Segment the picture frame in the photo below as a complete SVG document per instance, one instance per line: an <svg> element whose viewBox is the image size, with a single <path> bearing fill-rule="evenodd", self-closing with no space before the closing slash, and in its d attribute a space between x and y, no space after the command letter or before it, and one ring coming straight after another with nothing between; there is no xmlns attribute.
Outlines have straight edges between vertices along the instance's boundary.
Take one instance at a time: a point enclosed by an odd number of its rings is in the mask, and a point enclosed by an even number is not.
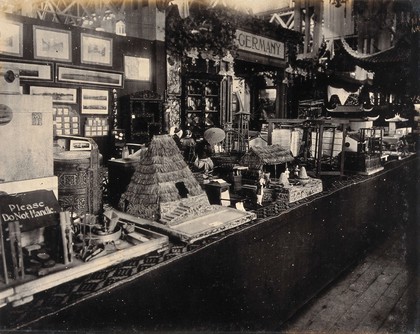
<svg viewBox="0 0 420 334"><path fill-rule="evenodd" d="M66 103L77 103L77 89L73 88L61 88L57 87L37 86L30 86L30 95L39 96L51 96L53 102Z"/></svg>
<svg viewBox="0 0 420 334"><path fill-rule="evenodd" d="M70 140L70 145L69 150L72 151L90 151L92 150L92 146L90 142L83 140Z"/></svg>
<svg viewBox="0 0 420 334"><path fill-rule="evenodd" d="M53 81L53 68L52 64L44 63L13 62L0 60L0 69L13 69L19 72L19 77L21 81L26 79L30 80L34 80Z"/></svg>
<svg viewBox="0 0 420 334"><path fill-rule="evenodd" d="M57 65L56 72L58 82L74 83L79 85L82 84L89 84L102 86L117 87L123 87L123 74L119 72L100 71L83 68L76 67L72 67Z"/></svg>
<svg viewBox="0 0 420 334"><path fill-rule="evenodd" d="M92 64L99 65L112 66L113 44L113 39L105 37L81 33L81 63L86 64Z"/></svg>
<svg viewBox="0 0 420 334"><path fill-rule="evenodd" d="M146 81L150 81L150 59L141 57L124 55L124 71L126 80Z"/></svg>
<svg viewBox="0 0 420 334"><path fill-rule="evenodd" d="M107 115L109 111L109 90L85 89L81 89L81 114L92 114Z"/></svg>
<svg viewBox="0 0 420 334"><path fill-rule="evenodd" d="M71 31L60 30L47 27L33 26L33 31L34 39L33 37L34 47L34 59L45 59L62 61L71 62L72 60L71 35Z"/></svg>
<svg viewBox="0 0 420 334"><path fill-rule="evenodd" d="M0 39L0 54L22 57L23 55L23 23L16 22L0 19L0 32L1 30Z"/></svg>

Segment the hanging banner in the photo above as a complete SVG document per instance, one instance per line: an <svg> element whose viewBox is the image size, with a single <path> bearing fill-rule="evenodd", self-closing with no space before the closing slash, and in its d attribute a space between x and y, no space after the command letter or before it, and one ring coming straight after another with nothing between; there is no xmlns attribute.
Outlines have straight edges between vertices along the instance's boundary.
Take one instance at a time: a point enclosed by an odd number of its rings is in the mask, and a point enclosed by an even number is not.
<svg viewBox="0 0 420 334"><path fill-rule="evenodd" d="M281 59L285 59L285 48L284 43L268 38L250 33L237 29L236 32L236 42L238 46L239 50L241 50L259 54L269 56L275 58Z"/></svg>

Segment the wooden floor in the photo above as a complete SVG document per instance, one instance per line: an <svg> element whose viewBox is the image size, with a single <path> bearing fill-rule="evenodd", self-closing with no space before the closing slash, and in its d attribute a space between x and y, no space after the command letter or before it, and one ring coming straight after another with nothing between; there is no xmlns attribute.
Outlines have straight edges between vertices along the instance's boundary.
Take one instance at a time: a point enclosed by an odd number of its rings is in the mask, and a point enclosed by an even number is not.
<svg viewBox="0 0 420 334"><path fill-rule="evenodd" d="M420 333L419 321L420 315L419 303L420 297L418 270L418 236L414 231L410 232L400 228L393 232L390 238L371 252L358 264L333 283L288 322L284 327L285 332L295 333L308 332L331 333ZM411 237L411 242L407 242Z"/></svg>

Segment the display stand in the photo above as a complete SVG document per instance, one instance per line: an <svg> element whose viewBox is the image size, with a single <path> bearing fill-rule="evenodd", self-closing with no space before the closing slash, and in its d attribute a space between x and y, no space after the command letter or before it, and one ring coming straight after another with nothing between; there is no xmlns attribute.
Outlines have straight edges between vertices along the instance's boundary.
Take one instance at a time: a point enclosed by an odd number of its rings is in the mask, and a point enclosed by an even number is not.
<svg viewBox="0 0 420 334"><path fill-rule="evenodd" d="M101 210L102 196L101 192L100 157L98 146L94 140L90 138L70 136L57 136L57 142L63 141L64 152L59 152L54 154L54 173L58 178L58 199L61 206L64 210L74 211L80 213L97 213ZM78 147L86 147L86 150L79 150Z"/></svg>

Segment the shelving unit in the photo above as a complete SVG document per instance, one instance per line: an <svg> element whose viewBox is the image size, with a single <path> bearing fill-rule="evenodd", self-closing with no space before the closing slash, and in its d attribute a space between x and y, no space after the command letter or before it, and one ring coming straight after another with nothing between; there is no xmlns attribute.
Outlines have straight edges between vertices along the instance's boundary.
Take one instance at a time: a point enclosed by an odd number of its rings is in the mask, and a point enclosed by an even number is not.
<svg viewBox="0 0 420 334"><path fill-rule="evenodd" d="M205 79L189 78L185 80L185 92L183 112L183 124L186 129L191 129L195 136L200 136L208 127L220 127L220 84L219 80Z"/></svg>
<svg viewBox="0 0 420 334"><path fill-rule="evenodd" d="M120 105L121 109L119 124L126 132L126 141L134 143L143 144L149 142L153 135L160 134L162 130L162 124L163 102L159 94L149 91L144 91L121 97Z"/></svg>

